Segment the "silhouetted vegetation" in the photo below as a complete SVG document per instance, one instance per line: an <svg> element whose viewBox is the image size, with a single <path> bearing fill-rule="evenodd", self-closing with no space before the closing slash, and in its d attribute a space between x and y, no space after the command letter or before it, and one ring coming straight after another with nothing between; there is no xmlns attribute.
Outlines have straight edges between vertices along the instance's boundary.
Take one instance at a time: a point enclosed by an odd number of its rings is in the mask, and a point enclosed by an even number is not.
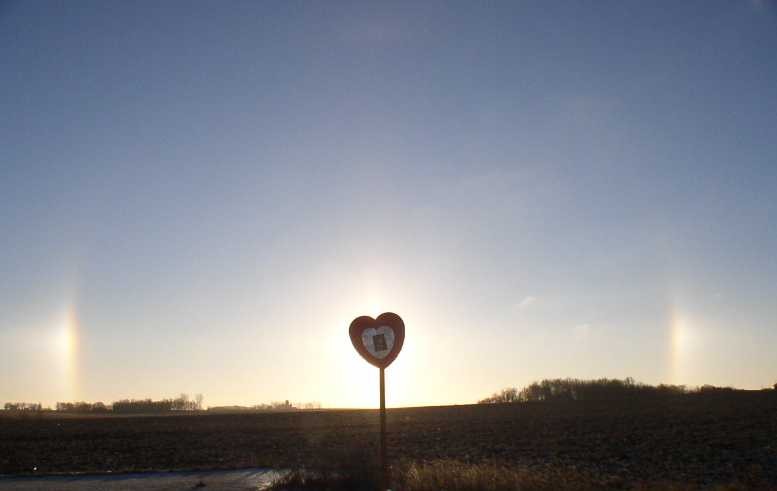
<svg viewBox="0 0 777 491"><path fill-rule="evenodd" d="M218 413L263 412L284 412L289 411L312 410L321 408L321 404L316 402L302 403L291 403L287 400L285 401L272 402L268 404L259 404L251 406L241 406L237 405L225 406L215 406L207 408L209 412Z"/></svg>
<svg viewBox="0 0 777 491"><path fill-rule="evenodd" d="M485 463L475 464L451 460L436 460L431 462L417 463L404 462L394 468L390 477L390 489L398 489L404 491L434 491L445 490L468 491L508 491L523 490L530 491L563 489L572 490L602 489L610 487L617 487L622 483L619 479L606 476L595 478L571 467L564 469L525 469L520 467ZM381 489L380 473L372 466L350 466L337 471L311 472L307 470L292 471L268 488L272 491L300 491L304 490L351 491L375 489Z"/></svg>
<svg viewBox="0 0 777 491"><path fill-rule="evenodd" d="M673 385L663 384L655 386L637 382L631 377L622 380L602 378L593 380L568 379L546 379L531 384L521 389L513 388L507 388L479 401L480 404L510 403L518 402L564 401L607 400L640 397L659 397L683 395L694 393L704 393L734 391L732 387L719 387L708 385L690 389L684 385Z"/></svg>
<svg viewBox="0 0 777 491"><path fill-rule="evenodd" d="M193 400L189 398L188 394L182 394L174 399L164 399L156 401L149 399L136 400L134 399L127 399L114 402L112 408L114 413L160 413L176 411L195 411L202 410L202 404L203 398L200 393Z"/></svg>
<svg viewBox="0 0 777 491"><path fill-rule="evenodd" d="M203 411L204 396L198 393L191 399L188 394L182 393L176 398L167 398L159 400L146 399L124 399L111 403L78 401L70 402L57 402L54 411L59 413L80 414L106 414L110 413L125 414L155 414L180 411ZM264 412L282 412L321 409L321 404L317 402L294 403L287 400L249 406L214 406L206 410L213 413ZM44 408L38 403L31 403L17 402L15 403L5 403L4 409L9 412L52 412L51 408Z"/></svg>
<svg viewBox="0 0 777 491"><path fill-rule="evenodd" d="M698 389L690 391L690 393L698 392L701 393L713 393L732 392L738 389L731 387L722 387L706 384L699 387Z"/></svg>
<svg viewBox="0 0 777 491"><path fill-rule="evenodd" d="M92 403L80 401L81 402L56 402L56 411L66 413L77 413L81 414L88 413L107 413L112 409L101 402Z"/></svg>
<svg viewBox="0 0 777 491"><path fill-rule="evenodd" d="M40 403L34 403L18 402L12 403L8 402L10 403L5 403L4 408L6 411L27 412L42 412L42 407Z"/></svg>

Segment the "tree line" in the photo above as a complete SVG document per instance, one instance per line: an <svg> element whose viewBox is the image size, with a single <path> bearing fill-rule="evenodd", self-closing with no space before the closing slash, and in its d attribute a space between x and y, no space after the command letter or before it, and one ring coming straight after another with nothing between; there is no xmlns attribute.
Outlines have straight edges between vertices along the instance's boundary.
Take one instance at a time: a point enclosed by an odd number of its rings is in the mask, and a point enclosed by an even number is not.
<svg viewBox="0 0 777 491"><path fill-rule="evenodd" d="M117 413L160 413L178 411L198 411L203 410L204 395L198 393L191 399L188 394L182 393L178 397L158 400L147 399L123 399L107 405L102 402L56 402L55 411L65 413L106 413L110 412ZM40 403L20 403L5 403L4 407L6 411L23 412L35 412L50 411L51 409L42 407Z"/></svg>
<svg viewBox="0 0 777 491"><path fill-rule="evenodd" d="M292 403L287 400L283 401L259 404L250 406L240 406L236 405L228 406L217 406L208 408L209 412L225 413L246 412L283 412L307 410L321 409L321 404L316 402L301 403L303 402Z"/></svg>
<svg viewBox="0 0 777 491"><path fill-rule="evenodd" d="M7 411L14 411L37 412L41 412L42 408L40 403L35 403L17 402L13 403L9 402L4 404L4 409Z"/></svg>
<svg viewBox="0 0 777 491"><path fill-rule="evenodd" d="M78 401L80 402L57 402L55 408L56 412L79 413L102 413L109 412L112 408L101 402L90 403L88 402Z"/></svg>
<svg viewBox="0 0 777 491"><path fill-rule="evenodd" d="M569 378L563 379L546 379L534 382L523 388L519 389L515 387L506 388L479 401L478 404L486 404L524 402L603 400L618 399L636 397L656 397L727 391L735 391L730 387L719 387L708 385L691 388L684 385L661 384L656 386L637 382L630 376L622 380L605 378L590 380L585 380Z"/></svg>
<svg viewBox="0 0 777 491"><path fill-rule="evenodd" d="M121 414L151 414L181 411L200 411L205 410L203 406L204 396L198 393L191 399L188 394L182 393L178 397L153 400L149 398L141 399L124 399L108 404L101 402L87 402L83 401L71 402L57 402L53 411L61 413L88 414L114 413ZM321 404L317 402L295 403L286 400L249 406L227 406L211 407L206 409L210 412L282 412L321 409ZM4 404L5 411L13 412L36 413L53 410L49 407L45 408L39 403L9 403Z"/></svg>
<svg viewBox="0 0 777 491"><path fill-rule="evenodd" d="M113 412L118 413L159 413L175 411L198 411L203 409L202 404L203 398L202 394L197 394L194 399L190 399L187 394L182 394L178 397L173 399L164 399L156 401L149 399L135 400L137 399L126 399L114 402L112 406Z"/></svg>

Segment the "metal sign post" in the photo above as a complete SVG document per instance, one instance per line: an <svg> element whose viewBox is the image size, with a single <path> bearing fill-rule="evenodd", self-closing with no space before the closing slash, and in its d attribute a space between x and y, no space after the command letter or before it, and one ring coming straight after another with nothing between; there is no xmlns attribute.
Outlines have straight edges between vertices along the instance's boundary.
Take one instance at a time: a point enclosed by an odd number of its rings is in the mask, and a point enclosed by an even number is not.
<svg viewBox="0 0 777 491"><path fill-rule="evenodd" d="M382 475L382 489L386 489L388 485L388 471L386 445L385 370L392 363L399 353L404 343L405 329L404 323L398 315L393 313L383 313L375 319L367 316L358 317L351 324L349 328L349 334L353 345L359 354L369 363L379 368L380 410L380 451L379 456Z"/></svg>
<svg viewBox="0 0 777 491"><path fill-rule="evenodd" d="M386 419L385 396L385 385L384 368L379 368L380 378L380 455L380 461L382 473L382 488L387 490L388 484L388 470L386 458Z"/></svg>

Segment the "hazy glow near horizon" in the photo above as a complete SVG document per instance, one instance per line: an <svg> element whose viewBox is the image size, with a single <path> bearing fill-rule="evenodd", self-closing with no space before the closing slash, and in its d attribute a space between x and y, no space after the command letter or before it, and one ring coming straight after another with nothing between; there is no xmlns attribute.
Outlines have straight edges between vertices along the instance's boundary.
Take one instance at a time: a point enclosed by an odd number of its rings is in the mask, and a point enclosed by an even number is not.
<svg viewBox="0 0 777 491"><path fill-rule="evenodd" d="M86 2L71 4L17 2L0 6L0 109L0 396L2 402L105 401L204 393L206 405L317 401L328 407L374 407L378 401L377 372L355 353L347 333L352 318L392 311L402 316L408 329L403 351L387 372L388 405L471 403L501 388L551 377L632 377L648 383L711 384L755 388L772 385L777 377L777 256L777 84L777 8L771 2L712 2L666 4L507 2L501 4L201 3Z"/></svg>
<svg viewBox="0 0 777 491"><path fill-rule="evenodd" d="M71 306L65 314L60 326L55 331L55 343L61 365L60 370L68 400L78 400L78 380L79 376L78 371L78 323L77 314L74 306Z"/></svg>

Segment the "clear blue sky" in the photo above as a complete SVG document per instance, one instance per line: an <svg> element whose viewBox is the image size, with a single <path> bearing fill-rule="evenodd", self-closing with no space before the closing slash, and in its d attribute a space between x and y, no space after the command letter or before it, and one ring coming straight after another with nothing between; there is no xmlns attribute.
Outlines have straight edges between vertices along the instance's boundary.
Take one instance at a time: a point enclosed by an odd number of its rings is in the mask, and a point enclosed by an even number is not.
<svg viewBox="0 0 777 491"><path fill-rule="evenodd" d="M203 392L206 404L255 403L273 400L319 401L328 406L375 406L377 373L356 355L346 333L351 318L391 310L403 316L407 326L406 348L388 371L389 405L471 402L500 388L546 377L633 377L647 382L706 383L756 388L777 382L777 4L771 1L702 1L673 2L223 2L0 2L0 401L104 400Z"/></svg>

